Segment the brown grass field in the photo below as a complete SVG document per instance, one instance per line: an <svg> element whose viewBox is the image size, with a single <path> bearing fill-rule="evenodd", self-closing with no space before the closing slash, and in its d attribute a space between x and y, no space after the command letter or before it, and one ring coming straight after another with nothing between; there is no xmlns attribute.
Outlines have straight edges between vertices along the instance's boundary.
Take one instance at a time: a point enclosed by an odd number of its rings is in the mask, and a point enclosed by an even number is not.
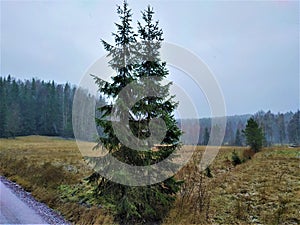
<svg viewBox="0 0 300 225"><path fill-rule="evenodd" d="M190 162L176 174L177 178L186 180L181 190L178 194L174 206L162 224L300 224L300 148L277 147L267 148L252 156L249 152L246 148L236 147L222 147L217 156L209 168L213 177L209 178L206 171L199 171L197 166L204 150L204 146L198 146ZM74 140L66 140L52 137L34 136L30 136L13 139L0 139L0 174L21 185L25 190L30 191L35 198L45 203L62 214L66 219L75 224L114 224L112 213L93 199L91 189L83 179L93 172L86 164ZM234 149L242 159L251 156L251 160L247 160L243 163L234 167L230 159ZM82 143L88 147L84 154L95 154L90 150L94 143ZM190 150L191 146L184 146L186 151Z"/></svg>

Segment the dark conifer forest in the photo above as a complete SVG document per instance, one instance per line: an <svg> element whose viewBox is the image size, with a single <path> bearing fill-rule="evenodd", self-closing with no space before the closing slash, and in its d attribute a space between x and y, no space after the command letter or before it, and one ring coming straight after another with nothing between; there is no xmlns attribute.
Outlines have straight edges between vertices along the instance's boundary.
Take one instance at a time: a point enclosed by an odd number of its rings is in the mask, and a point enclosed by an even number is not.
<svg viewBox="0 0 300 225"><path fill-rule="evenodd" d="M62 84L58 84L53 81L44 81L39 79L33 78L30 80L21 81L9 76L5 77L0 77L0 137L12 137L30 135L37 135L58 136L68 138L73 138L74 136L72 126L72 110L73 98L76 90L75 86L68 83ZM87 91L79 92L84 95L85 98L94 98L94 96L89 95ZM101 97L97 99L97 104L102 104L105 100Z"/></svg>

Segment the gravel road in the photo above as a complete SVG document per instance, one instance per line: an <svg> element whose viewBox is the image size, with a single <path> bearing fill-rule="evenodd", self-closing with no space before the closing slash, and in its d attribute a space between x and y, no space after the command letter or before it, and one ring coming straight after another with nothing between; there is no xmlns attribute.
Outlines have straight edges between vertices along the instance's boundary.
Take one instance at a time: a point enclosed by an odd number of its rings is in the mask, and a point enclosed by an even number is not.
<svg viewBox="0 0 300 225"><path fill-rule="evenodd" d="M54 211L44 204L37 201L31 196L31 194L25 191L18 185L5 179L5 178L0 176L0 224L70 224Z"/></svg>

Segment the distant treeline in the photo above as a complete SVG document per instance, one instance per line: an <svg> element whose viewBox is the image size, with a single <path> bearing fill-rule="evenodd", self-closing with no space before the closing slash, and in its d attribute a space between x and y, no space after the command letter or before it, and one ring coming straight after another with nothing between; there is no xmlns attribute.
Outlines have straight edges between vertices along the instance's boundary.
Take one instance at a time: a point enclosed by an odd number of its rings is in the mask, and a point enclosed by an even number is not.
<svg viewBox="0 0 300 225"><path fill-rule="evenodd" d="M72 125L72 110L73 98L76 91L76 87L68 83L64 84L57 84L53 81L46 82L38 79L34 79L23 81L17 80L9 76L4 78L0 77L0 137L11 137L29 135L39 135L58 136L70 138L74 137ZM291 143L300 144L300 127L299 118L300 110L296 112L280 113L274 114L270 111L266 112L260 111L253 115L249 115L231 116L227 117L227 123L223 145L245 145L245 138L242 132L246 125L248 119L253 116L263 129L265 137L265 145L282 144L286 144ZM199 119L200 127L200 133L196 131L196 119L185 119L185 124L188 125L191 135L182 141L186 144L192 144L196 138L199 144L207 144L211 127L211 118ZM90 96L87 91L82 90L76 93L81 95L82 102L90 102L94 96ZM105 104L105 100L100 96L96 101L97 106ZM192 137L192 134L199 133L199 137ZM86 137L82 138L90 140L96 137ZM99 127L98 133L102 132ZM97 112L95 116L100 116ZM86 135L90 134L87 130Z"/></svg>
<svg viewBox="0 0 300 225"><path fill-rule="evenodd" d="M46 82L38 79L34 79L23 81L14 79L10 76L4 78L0 77L0 137L11 137L29 135L39 135L58 136L70 138L74 137L72 126L72 110L73 98L77 88L68 83L64 84L57 84L53 81ZM86 98L94 98L85 91L80 92ZM103 98L99 98L96 103L99 104L105 103Z"/></svg>
<svg viewBox="0 0 300 225"><path fill-rule="evenodd" d="M223 145L233 145L240 146L245 145L245 138L242 131L245 129L247 121L252 116L259 124L262 127L264 134L265 139L263 143L267 146L278 144L300 144L300 123L299 118L300 112L299 110L296 112L279 113L275 114L270 111L267 112L261 111L258 112L253 115L248 114L244 115L228 116L224 139L223 141ZM205 118L203 119L199 119L200 129L198 140L198 144L206 145L208 142L211 129L211 118ZM198 122L194 119L185 119L185 126L189 127L191 135L198 132L192 129L196 129L195 124ZM182 141L186 144L191 144L196 137L189 136ZM218 127L215 127L215 130L218 130Z"/></svg>

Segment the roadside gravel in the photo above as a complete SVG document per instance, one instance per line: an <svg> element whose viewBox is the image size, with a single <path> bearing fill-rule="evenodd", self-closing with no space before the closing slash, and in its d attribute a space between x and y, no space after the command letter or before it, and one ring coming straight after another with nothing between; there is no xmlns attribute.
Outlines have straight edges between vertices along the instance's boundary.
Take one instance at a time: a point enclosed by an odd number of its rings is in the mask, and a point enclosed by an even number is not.
<svg viewBox="0 0 300 225"><path fill-rule="evenodd" d="M17 216L22 214L22 209L15 207L18 206L23 205L24 211L23 213L28 212L33 212L29 210L31 209L38 215L39 215L41 219L37 219L36 223L57 224L71 224L66 221L63 217L47 206L46 204L36 201L30 193L25 191L22 187L8 180L4 177L0 175L0 182L5 186L2 186L1 194L0 199L1 197L1 206L0 210L1 210L2 217L5 217L4 212L11 218L0 218L0 219L5 220L13 220L11 221L1 221L1 223L17 223L21 224L26 222L20 221L21 219L16 217L27 217L31 215ZM15 206L9 206L6 204L12 204L8 199L11 201L12 198L16 200L13 201L17 201L13 195L14 195L26 205L14 203L12 203L17 205ZM12 193L4 193L4 189L8 188ZM30 209L24 209L27 205ZM15 210L15 213L10 211ZM5 200L7 199L7 203ZM11 197L8 196L11 195Z"/></svg>

